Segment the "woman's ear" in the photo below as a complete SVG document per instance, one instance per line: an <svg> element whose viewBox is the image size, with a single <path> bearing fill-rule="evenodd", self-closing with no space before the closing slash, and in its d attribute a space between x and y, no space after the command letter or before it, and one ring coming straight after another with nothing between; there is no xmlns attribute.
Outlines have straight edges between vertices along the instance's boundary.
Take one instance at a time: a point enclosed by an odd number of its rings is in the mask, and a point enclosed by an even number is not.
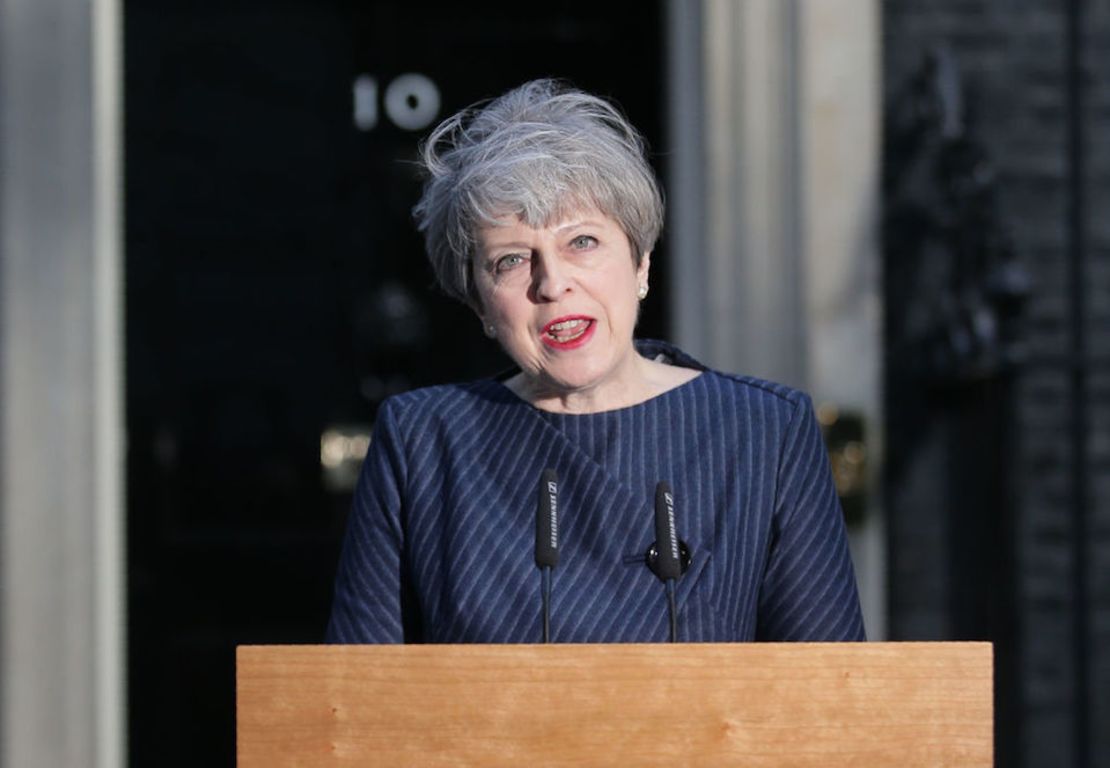
<svg viewBox="0 0 1110 768"><path fill-rule="evenodd" d="M651 256L651 252L645 252L642 257L636 271L637 279L637 283L641 292L645 292L649 284L649 277Z"/></svg>

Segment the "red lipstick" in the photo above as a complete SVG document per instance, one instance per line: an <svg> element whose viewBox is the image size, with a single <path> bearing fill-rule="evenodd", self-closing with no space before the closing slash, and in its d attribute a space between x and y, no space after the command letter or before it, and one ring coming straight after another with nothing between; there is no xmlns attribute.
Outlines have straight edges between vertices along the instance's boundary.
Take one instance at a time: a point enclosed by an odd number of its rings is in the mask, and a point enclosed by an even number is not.
<svg viewBox="0 0 1110 768"><path fill-rule="evenodd" d="M587 316L573 315L556 318L546 324L541 331L541 339L545 345L553 349L562 350L570 350L583 346L591 339L596 327L596 320Z"/></svg>

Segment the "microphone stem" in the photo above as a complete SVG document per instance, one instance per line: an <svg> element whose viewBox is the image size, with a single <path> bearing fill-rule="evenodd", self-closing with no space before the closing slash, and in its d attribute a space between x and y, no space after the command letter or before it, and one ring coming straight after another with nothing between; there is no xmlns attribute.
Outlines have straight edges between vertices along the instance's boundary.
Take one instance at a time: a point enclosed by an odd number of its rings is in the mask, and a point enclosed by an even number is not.
<svg viewBox="0 0 1110 768"><path fill-rule="evenodd" d="M551 573L552 569L548 566L544 566L542 570L543 613L543 643L550 643L550 607L551 585Z"/></svg>
<svg viewBox="0 0 1110 768"><path fill-rule="evenodd" d="M669 578L666 582L666 586L670 623L670 640L673 644L678 642L677 614L675 580Z"/></svg>

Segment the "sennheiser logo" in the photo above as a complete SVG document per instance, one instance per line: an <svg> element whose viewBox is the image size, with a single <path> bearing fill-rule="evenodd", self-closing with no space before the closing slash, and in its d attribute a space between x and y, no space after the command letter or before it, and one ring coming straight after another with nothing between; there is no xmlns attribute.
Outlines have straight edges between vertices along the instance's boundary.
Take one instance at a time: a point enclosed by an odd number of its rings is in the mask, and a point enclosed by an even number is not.
<svg viewBox="0 0 1110 768"><path fill-rule="evenodd" d="M557 541L558 537L557 528L557 484L553 481L547 481L547 491L549 499L549 517L550 545L552 549L557 549Z"/></svg>
<svg viewBox="0 0 1110 768"><path fill-rule="evenodd" d="M679 561L679 549L677 539L676 528L674 516L673 497L671 493L664 492L663 496L667 508L668 524L671 552L672 557L675 561Z"/></svg>

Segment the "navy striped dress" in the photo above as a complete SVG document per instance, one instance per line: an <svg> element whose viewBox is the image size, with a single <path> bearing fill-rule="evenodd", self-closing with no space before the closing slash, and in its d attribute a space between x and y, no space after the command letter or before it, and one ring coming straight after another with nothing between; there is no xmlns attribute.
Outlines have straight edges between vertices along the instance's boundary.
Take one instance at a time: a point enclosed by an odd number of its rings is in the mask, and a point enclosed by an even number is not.
<svg viewBox="0 0 1110 768"><path fill-rule="evenodd" d="M558 473L560 559L552 577L551 636L553 642L661 642L670 639L666 588L646 566L644 554L654 539L654 488L662 480L673 487L678 533L691 549L691 564L676 588L680 641L862 640L864 632L845 528L809 397L784 385L711 371L661 342L637 342L640 353L704 371L700 376L645 403L598 414L556 414L535 409L494 380L419 389L384 401L356 492L339 566L328 636L329 642L527 643L542 640L541 575L534 562L536 493L541 472L550 467Z"/></svg>

